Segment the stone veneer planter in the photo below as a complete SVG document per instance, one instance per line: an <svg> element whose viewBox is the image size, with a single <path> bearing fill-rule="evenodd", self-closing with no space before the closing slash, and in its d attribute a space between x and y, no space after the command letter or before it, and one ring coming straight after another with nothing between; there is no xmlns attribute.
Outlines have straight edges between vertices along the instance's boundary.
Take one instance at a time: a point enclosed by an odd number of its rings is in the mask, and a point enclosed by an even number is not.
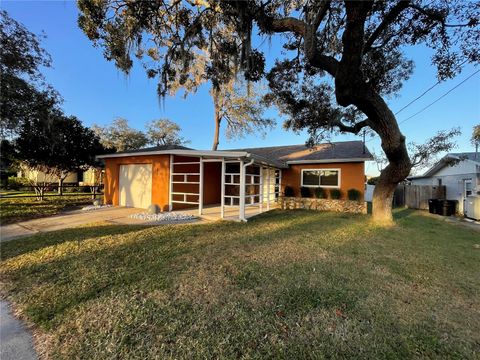
<svg viewBox="0 0 480 360"><path fill-rule="evenodd" d="M282 209L306 209L337 212L356 213L367 214L367 202L361 201L326 199L291 197L280 197L280 204Z"/></svg>

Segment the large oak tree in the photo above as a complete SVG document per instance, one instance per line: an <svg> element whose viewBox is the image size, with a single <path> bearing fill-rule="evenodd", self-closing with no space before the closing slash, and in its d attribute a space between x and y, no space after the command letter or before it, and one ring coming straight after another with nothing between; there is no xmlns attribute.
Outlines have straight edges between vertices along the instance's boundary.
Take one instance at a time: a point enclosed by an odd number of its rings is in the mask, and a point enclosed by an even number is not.
<svg viewBox="0 0 480 360"><path fill-rule="evenodd" d="M385 101L385 97L396 93L411 73L413 64L404 55L405 48L411 46L425 46L432 49L432 64L437 68L439 79L454 77L466 62L479 62L479 3L447 0L420 1L351 1L245 0L229 1L201 0L171 1L79 0L79 24L89 38L102 47L107 58L115 60L118 67L124 69L131 67L133 54L148 50L148 43L154 43L156 60L146 71L159 76L159 94L166 94L179 75L188 80L199 49L205 49L205 45L222 43L222 47L210 46L211 55L223 59L218 49L236 59L247 80L255 82L267 74L272 94L269 98L288 117L287 126L294 129L308 129L314 143L327 131L357 133L367 127L379 135L383 150L389 162L380 175L373 198L373 218L377 223L392 223L391 203L395 186L409 174L412 164L407 151L406 142L393 113ZM264 55L260 50L252 48L252 38L257 31L262 38L278 34L286 50L284 57L267 73ZM231 61L225 61L215 68L215 77L232 72ZM231 42L217 29L231 28L237 41Z"/></svg>

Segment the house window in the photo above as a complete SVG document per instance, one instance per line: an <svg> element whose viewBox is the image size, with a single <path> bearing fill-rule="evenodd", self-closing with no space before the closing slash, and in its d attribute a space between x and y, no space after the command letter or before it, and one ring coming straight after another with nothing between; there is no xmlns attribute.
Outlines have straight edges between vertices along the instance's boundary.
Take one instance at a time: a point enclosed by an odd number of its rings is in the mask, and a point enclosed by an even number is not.
<svg viewBox="0 0 480 360"><path fill-rule="evenodd" d="M307 187L328 187L335 188L340 187L340 169L303 169L302 174L301 185Z"/></svg>

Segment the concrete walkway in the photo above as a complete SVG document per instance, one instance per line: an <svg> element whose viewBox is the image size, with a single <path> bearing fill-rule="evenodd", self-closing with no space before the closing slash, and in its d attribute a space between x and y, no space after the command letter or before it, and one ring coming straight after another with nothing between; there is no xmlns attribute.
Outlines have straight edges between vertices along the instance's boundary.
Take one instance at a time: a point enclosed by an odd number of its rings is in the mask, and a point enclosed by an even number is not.
<svg viewBox="0 0 480 360"><path fill-rule="evenodd" d="M0 226L0 242L11 240L16 238L28 236L40 232L46 232L76 227L91 223L106 221L114 224L131 225L160 225L165 223L159 222L150 222L142 220L129 218L129 215L146 211L142 209L121 207L112 207L90 211L82 211L80 210L68 212L54 216L30 220L2 226Z"/></svg>
<svg viewBox="0 0 480 360"><path fill-rule="evenodd" d="M31 334L23 324L16 318L12 314L9 306L6 301L0 300L0 360L30 360L38 358L33 346L33 340Z"/></svg>

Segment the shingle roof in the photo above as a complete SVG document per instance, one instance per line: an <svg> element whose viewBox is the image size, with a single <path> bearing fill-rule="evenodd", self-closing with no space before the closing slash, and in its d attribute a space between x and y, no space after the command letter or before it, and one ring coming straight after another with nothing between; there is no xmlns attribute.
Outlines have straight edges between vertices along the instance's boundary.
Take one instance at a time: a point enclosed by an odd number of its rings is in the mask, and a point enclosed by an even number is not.
<svg viewBox="0 0 480 360"><path fill-rule="evenodd" d="M448 155L460 158L461 159L467 159L473 161L480 162L480 152L476 153L477 152L464 152L460 153L452 153L448 154Z"/></svg>
<svg viewBox="0 0 480 360"><path fill-rule="evenodd" d="M113 153L117 155L120 154L133 154L141 152L159 151L174 150L193 150L193 149L180 145L159 145L161 146L157 146L145 148L130 150L129 150L124 151Z"/></svg>
<svg viewBox="0 0 480 360"><path fill-rule="evenodd" d="M184 155L199 156L250 156L260 162L264 162L279 167L287 167L287 164L315 162L348 162L373 160L373 158L371 154L361 141L348 141L319 144L312 148L307 147L306 144L281 146L238 149L232 150L232 149L216 151L199 151L179 145L167 145L120 152L104 155L99 155L98 158L103 158L136 155L135 154L147 155L160 152L168 154L171 151L179 150Z"/></svg>
<svg viewBox="0 0 480 360"><path fill-rule="evenodd" d="M344 161L357 159L358 161L373 160L373 157L362 141L347 141L345 142L338 142L326 143L317 145L313 148L309 148L305 144L295 145L237 149L233 151L245 151L262 157L268 159L292 163L301 161L302 162L312 161L317 162L327 162Z"/></svg>

